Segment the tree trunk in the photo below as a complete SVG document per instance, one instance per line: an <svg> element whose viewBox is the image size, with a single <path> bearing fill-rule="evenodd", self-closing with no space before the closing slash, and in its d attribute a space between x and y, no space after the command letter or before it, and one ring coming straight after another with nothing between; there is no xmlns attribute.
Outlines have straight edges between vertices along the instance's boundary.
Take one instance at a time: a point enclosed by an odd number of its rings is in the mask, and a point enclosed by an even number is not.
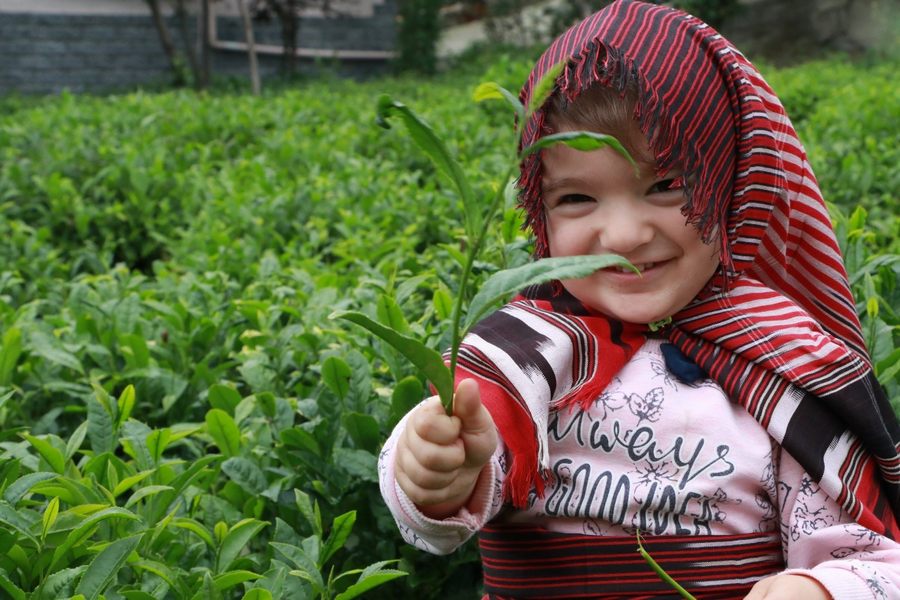
<svg viewBox="0 0 900 600"><path fill-rule="evenodd" d="M243 24L249 61L252 91L254 95L260 95L261 91L261 86L254 37L252 21L251 21L247 4L247 0L238 0L239 7Z"/></svg>
<svg viewBox="0 0 900 600"><path fill-rule="evenodd" d="M283 51L281 65L282 74L290 77L296 72L297 60L297 33L299 25L298 0L267 0L267 5L277 16L280 26Z"/></svg>
<svg viewBox="0 0 900 600"><path fill-rule="evenodd" d="M200 7L200 17L198 27L198 36L200 53L199 66L199 70L197 74L196 85L197 89L205 89L209 87L211 72L210 58L211 50L211 45L209 24L210 14L210 0L201 0Z"/></svg>
<svg viewBox="0 0 900 600"><path fill-rule="evenodd" d="M189 28L187 8L184 0L177 0L175 4L175 14L177 19L181 40L196 87L199 77L199 66L196 49L190 34Z"/></svg>
<svg viewBox="0 0 900 600"><path fill-rule="evenodd" d="M173 43L164 19L162 13L159 0L146 0L151 11L153 20L162 46L176 80L178 84L184 84L184 75L181 68L177 51Z"/></svg>
<svg viewBox="0 0 900 600"><path fill-rule="evenodd" d="M299 22L298 8L295 0L287 0L286 4L285 13L282 18L282 38L284 54L283 57L283 69L285 74L290 77L296 74L298 57L297 56L297 37Z"/></svg>

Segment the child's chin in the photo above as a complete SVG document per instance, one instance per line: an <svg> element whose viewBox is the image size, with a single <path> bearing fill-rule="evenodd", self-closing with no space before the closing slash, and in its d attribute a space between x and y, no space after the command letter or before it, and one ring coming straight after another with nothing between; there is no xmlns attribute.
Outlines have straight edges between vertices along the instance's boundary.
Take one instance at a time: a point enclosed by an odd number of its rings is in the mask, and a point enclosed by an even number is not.
<svg viewBox="0 0 900 600"><path fill-rule="evenodd" d="M624 322L639 325L649 325L663 321L667 317L663 315L657 315L653 313L624 313L613 317Z"/></svg>

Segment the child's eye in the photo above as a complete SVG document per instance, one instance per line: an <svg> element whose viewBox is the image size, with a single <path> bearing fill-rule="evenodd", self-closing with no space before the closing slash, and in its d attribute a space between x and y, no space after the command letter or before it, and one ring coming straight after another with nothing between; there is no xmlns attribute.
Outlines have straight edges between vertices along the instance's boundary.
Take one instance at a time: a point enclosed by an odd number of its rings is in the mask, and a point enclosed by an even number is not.
<svg viewBox="0 0 900 600"><path fill-rule="evenodd" d="M654 194L680 190L684 188L684 176L678 176L678 177L662 179L656 182L648 188L647 193L650 194Z"/></svg>
<svg viewBox="0 0 900 600"><path fill-rule="evenodd" d="M591 197L583 194L567 194L560 197L559 198L556 203L557 205L568 204L575 204L588 202L592 202L594 200Z"/></svg>

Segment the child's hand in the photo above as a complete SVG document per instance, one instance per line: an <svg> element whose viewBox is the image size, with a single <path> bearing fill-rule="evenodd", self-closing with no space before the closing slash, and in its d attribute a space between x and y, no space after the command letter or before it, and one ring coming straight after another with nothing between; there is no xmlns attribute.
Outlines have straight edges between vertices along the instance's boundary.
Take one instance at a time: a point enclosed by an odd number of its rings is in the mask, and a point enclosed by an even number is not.
<svg viewBox="0 0 900 600"><path fill-rule="evenodd" d="M427 517L442 519L457 513L469 500L481 471L496 449L497 435L492 418L481 402L477 383L473 380L464 380L458 385L454 400L454 415L448 416L437 397L432 397L411 414L405 429L398 442L396 457L396 479L401 488Z"/></svg>
<svg viewBox="0 0 900 600"><path fill-rule="evenodd" d="M743 600L794 600L798 599L809 600L832 600L830 593L814 579L801 575L782 574L765 578L754 585L750 592Z"/></svg>

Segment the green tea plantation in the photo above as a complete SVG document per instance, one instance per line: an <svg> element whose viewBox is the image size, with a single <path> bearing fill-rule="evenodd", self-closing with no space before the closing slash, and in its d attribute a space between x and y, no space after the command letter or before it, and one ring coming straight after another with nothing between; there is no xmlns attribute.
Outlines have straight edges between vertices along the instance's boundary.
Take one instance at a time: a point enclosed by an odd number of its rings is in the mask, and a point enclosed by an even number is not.
<svg viewBox="0 0 900 600"><path fill-rule="evenodd" d="M200 95L189 91L0 99L0 598L38 600L67 598L150 599L474 598L481 580L473 545L447 557L431 557L404 545L379 497L375 467L381 444L400 417L428 393L425 383L399 353L358 327L328 317L336 310L357 310L442 349L449 343L447 327L465 248L460 199L400 126L385 131L374 120L376 98L384 91L425 117L475 183L475 198L490 198L509 164L505 154L514 135L511 113L500 103L474 104L471 91L485 79L518 90L531 61L496 53L427 81L401 77L362 83L323 79L270 90L259 98L226 90ZM900 219L898 215L900 103L896 60L855 63L840 57L790 68L763 70L796 123L833 214L879 379L900 409ZM473 273L477 283L498 269L528 262L531 249L515 208L506 206Z"/></svg>

